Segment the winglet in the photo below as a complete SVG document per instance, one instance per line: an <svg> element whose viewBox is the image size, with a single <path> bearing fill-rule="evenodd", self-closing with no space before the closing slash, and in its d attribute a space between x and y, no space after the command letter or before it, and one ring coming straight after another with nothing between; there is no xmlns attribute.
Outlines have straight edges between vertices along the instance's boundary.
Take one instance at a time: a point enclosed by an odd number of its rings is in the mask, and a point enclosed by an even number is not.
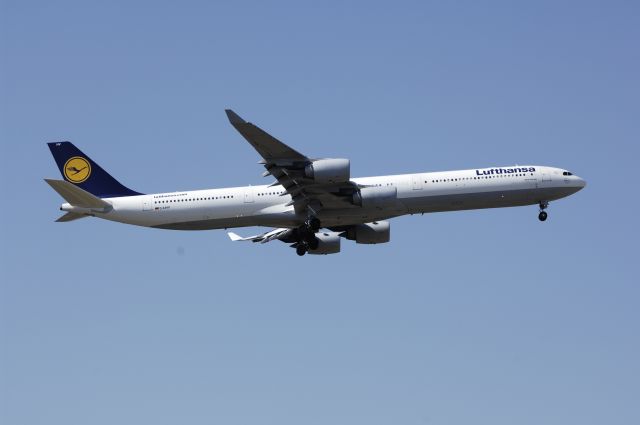
<svg viewBox="0 0 640 425"><path fill-rule="evenodd" d="M247 122L243 119L232 110L230 109L225 109L225 111L229 120L232 125L244 124Z"/></svg>

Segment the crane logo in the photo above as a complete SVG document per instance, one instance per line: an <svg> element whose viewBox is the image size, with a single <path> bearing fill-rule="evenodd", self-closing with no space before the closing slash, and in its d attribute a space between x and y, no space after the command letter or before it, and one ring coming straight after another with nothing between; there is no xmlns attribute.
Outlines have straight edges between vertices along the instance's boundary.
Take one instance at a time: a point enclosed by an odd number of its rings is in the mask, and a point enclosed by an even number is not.
<svg viewBox="0 0 640 425"><path fill-rule="evenodd" d="M83 182L87 180L91 174L91 168L90 164L88 160L82 157L73 157L66 161L64 168L64 175L68 181L78 184Z"/></svg>

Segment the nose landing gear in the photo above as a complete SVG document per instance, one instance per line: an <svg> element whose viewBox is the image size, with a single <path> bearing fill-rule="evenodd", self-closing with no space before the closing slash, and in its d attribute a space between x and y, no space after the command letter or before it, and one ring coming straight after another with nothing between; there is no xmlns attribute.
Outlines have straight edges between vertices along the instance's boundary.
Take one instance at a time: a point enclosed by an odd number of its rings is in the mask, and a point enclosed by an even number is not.
<svg viewBox="0 0 640 425"><path fill-rule="evenodd" d="M548 202L544 201L542 201L539 203L540 209L540 213L539 211L538 219L542 222L543 222L547 219L548 215L546 211L545 210L548 206Z"/></svg>

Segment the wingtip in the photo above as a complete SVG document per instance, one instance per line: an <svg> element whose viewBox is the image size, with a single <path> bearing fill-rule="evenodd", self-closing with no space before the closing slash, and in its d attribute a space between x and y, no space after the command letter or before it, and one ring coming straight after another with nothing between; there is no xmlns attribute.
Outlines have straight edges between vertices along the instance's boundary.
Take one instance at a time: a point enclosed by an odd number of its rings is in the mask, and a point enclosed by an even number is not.
<svg viewBox="0 0 640 425"><path fill-rule="evenodd" d="M246 121L244 120L237 114L232 110L230 109L225 109L226 114L229 120L233 125L246 123Z"/></svg>

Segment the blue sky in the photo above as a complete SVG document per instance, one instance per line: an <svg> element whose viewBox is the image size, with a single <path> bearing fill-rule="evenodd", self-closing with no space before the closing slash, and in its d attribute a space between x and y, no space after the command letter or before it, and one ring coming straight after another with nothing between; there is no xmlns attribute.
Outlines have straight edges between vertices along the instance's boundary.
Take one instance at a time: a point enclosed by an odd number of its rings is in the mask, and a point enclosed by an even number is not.
<svg viewBox="0 0 640 425"><path fill-rule="evenodd" d="M626 424L639 423L640 373L637 192L636 179L640 114L640 6L631 1L447 2L32 2L0 2L0 136L3 160L0 253L0 422L8 424L300 424ZM550 206L548 222L538 223L536 207L435 214L394 219L391 244L361 247L345 242L341 255L298 258L284 243L261 246L231 243L223 231L185 233L138 228L90 219L64 224L54 223L61 200L41 179L59 175L45 142L71 140L125 184L142 193L263 183L257 155L228 123L223 110L229 107L309 156L349 157L356 176L532 163L565 167L589 181L586 190Z"/></svg>

